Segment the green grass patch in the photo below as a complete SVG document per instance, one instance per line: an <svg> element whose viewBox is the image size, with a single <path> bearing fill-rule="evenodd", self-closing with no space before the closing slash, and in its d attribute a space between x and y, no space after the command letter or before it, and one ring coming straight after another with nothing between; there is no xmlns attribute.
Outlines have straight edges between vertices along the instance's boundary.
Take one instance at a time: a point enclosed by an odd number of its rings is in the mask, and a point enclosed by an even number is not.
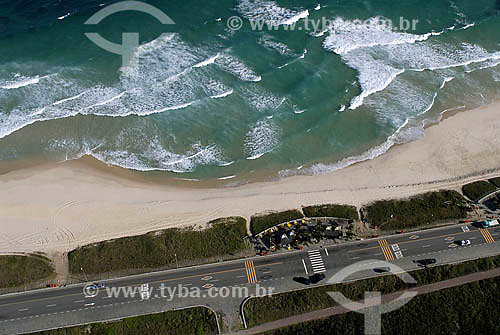
<svg viewBox="0 0 500 335"><path fill-rule="evenodd" d="M328 204L321 205L317 205L304 207L303 211L306 217L332 217L343 218L357 221L359 218L358 212L356 207L350 205Z"/></svg>
<svg viewBox="0 0 500 335"><path fill-rule="evenodd" d="M201 263L205 260L217 256L230 258L234 254L242 251L247 248L244 239L247 233L245 219L240 217L231 217L211 221L208 228L196 231L193 227L181 229L174 228L153 232L138 236L126 237L81 247L72 251L68 254L70 270L73 273L81 273L81 267L86 274L94 274L135 269L145 270L176 265L176 256L179 264L192 264L197 261Z"/></svg>
<svg viewBox="0 0 500 335"><path fill-rule="evenodd" d="M497 320L500 309L500 277L484 280L417 296L404 306L392 312L382 315L382 334L441 334L445 335L464 334L500 334L500 324ZM328 334L365 334L364 323L364 315L358 313L351 312L323 319L311 321L264 333L268 335L293 335L298 334L305 335Z"/></svg>
<svg viewBox="0 0 500 335"><path fill-rule="evenodd" d="M295 220L303 217L303 214L298 210L294 209L280 212L276 212L262 215L255 215L251 217L251 223L250 223L252 234L257 234L264 230L280 223Z"/></svg>
<svg viewBox="0 0 500 335"><path fill-rule="evenodd" d="M492 184L487 181L478 181L473 183L472 183L462 186L462 190L465 196L474 201L478 201L480 199L484 196L496 190L496 187Z"/></svg>
<svg viewBox="0 0 500 335"><path fill-rule="evenodd" d="M39 280L47 279L55 274L54 270L48 259L37 256L7 255L3 256L0 256L0 287L2 288L22 286Z"/></svg>
<svg viewBox="0 0 500 335"><path fill-rule="evenodd" d="M394 230L419 227L443 221L464 218L467 216L467 209L465 199L456 191L445 190L437 192L430 192L407 199L401 200L387 200L377 201L364 208L367 221L383 230Z"/></svg>
<svg viewBox="0 0 500 335"><path fill-rule="evenodd" d="M217 334L217 327L216 318L213 312L206 308L200 307L193 308L175 311L170 311L162 313L142 316L127 318L120 321L105 323L98 323L35 333L35 335L80 335L84 334L101 335L125 335L148 334L157 334L180 335L193 334L200 335Z"/></svg>
<svg viewBox="0 0 500 335"><path fill-rule="evenodd" d="M411 287L396 276L390 275L362 280L350 283L322 286L263 297L250 299L245 306L244 310L247 322L250 327L264 323L277 320L296 315L335 306L336 302L326 294L331 291L339 291L352 300L359 300L363 299L365 291L377 291L386 294L402 290ZM500 267L500 255L466 262L454 265L445 265L409 272L417 282L419 286L453 278L476 272L485 271L495 268Z"/></svg>
<svg viewBox="0 0 500 335"><path fill-rule="evenodd" d="M498 188L500 188L500 177L495 178L489 179L489 182L496 186Z"/></svg>

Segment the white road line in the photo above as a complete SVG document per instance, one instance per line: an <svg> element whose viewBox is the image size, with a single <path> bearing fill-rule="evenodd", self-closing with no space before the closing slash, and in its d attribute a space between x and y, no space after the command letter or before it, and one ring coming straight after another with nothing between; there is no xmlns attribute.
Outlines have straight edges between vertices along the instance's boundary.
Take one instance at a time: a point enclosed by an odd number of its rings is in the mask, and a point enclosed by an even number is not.
<svg viewBox="0 0 500 335"><path fill-rule="evenodd" d="M83 300L79 300L77 301L73 301L76 303L80 303L85 301Z"/></svg>
<svg viewBox="0 0 500 335"><path fill-rule="evenodd" d="M84 304L84 306L92 306L96 304L94 303L86 303L88 304Z"/></svg>
<svg viewBox="0 0 500 335"><path fill-rule="evenodd" d="M425 245L423 246L421 247L423 248L432 246L430 245Z"/></svg>
<svg viewBox="0 0 500 335"><path fill-rule="evenodd" d="M24 311L28 311L28 309L26 308L21 309L17 310L20 312Z"/></svg>
<svg viewBox="0 0 500 335"><path fill-rule="evenodd" d="M45 306L47 307L53 307L57 305L55 304L51 304L49 305Z"/></svg>
<svg viewBox="0 0 500 335"><path fill-rule="evenodd" d="M302 259L303 267L304 265L305 274L308 275L308 273L304 259Z"/></svg>
<svg viewBox="0 0 500 335"><path fill-rule="evenodd" d="M324 249L327 256L329 256L328 250L326 248Z"/></svg>
<svg viewBox="0 0 500 335"><path fill-rule="evenodd" d="M359 259L361 257L352 257L349 259Z"/></svg>

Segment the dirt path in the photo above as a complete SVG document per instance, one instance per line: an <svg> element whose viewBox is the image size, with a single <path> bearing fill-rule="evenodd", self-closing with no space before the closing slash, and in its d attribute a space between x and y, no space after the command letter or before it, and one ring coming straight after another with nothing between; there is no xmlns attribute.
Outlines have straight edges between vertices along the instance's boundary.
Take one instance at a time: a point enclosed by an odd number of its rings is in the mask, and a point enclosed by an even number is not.
<svg viewBox="0 0 500 335"><path fill-rule="evenodd" d="M236 334L259 334L268 331L296 324L319 319L327 318L331 316L350 312L344 306L336 306L330 308L324 309L270 322L245 330L239 332ZM475 273L468 275L417 287L410 290L418 293L418 295L425 294L474 282L495 277L500 276L500 268L499 268L488 271ZM385 303L396 299L402 292L395 292L393 293L382 296L382 302Z"/></svg>

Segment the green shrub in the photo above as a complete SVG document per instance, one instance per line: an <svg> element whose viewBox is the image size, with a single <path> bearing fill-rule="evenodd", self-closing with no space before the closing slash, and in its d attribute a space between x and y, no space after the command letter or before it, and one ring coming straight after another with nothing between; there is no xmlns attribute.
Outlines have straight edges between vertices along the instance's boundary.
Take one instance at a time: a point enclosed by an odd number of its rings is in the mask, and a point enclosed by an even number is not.
<svg viewBox="0 0 500 335"><path fill-rule="evenodd" d="M317 205L304 207L303 211L306 217L333 217L349 219L357 221L359 217L356 206L347 205L331 204L324 204L322 205Z"/></svg>
<svg viewBox="0 0 500 335"><path fill-rule="evenodd" d="M500 325L497 320L500 309L500 277L495 278L484 280L417 296L403 306L389 313L382 315L382 334L500 334ZM267 335L293 335L298 334L305 335L328 334L364 334L364 314L350 312L344 314L332 316L327 318L310 321L263 333Z"/></svg>
<svg viewBox="0 0 500 335"><path fill-rule="evenodd" d="M301 218L303 218L303 214L299 211L294 209L295 210L290 210L262 215L255 215L251 217L251 221L250 226L251 226L251 230L254 235L264 230L280 223L295 220Z"/></svg>
<svg viewBox="0 0 500 335"><path fill-rule="evenodd" d="M367 221L373 225L378 226L384 230L393 230L417 227L448 220L464 218L467 214L467 208L464 199L458 192L446 190L447 191L431 192L427 193L403 200L387 200L377 201L367 206L364 211Z"/></svg>
<svg viewBox="0 0 500 335"><path fill-rule="evenodd" d="M490 183L486 181L480 181L472 183L462 186L462 190L465 196L474 201L478 201L480 199L484 196L496 190L496 187L494 186Z"/></svg>
<svg viewBox="0 0 500 335"><path fill-rule="evenodd" d="M0 287L4 288L21 286L32 282L49 278L55 274L52 266L48 260L44 257L33 255L26 256L18 255L7 255L3 256L0 256Z"/></svg>
<svg viewBox="0 0 500 335"><path fill-rule="evenodd" d="M244 218L238 217L232 217L211 221L205 230L196 230L192 227L182 229L174 228L153 232L138 236L126 237L81 247L72 251L68 254L70 270L73 273L81 273L82 267L85 274L95 274L122 270L141 269L145 270L173 265L177 262L181 263L189 261L205 259L212 257L229 255L244 250L246 246L244 240L246 233L246 222Z"/></svg>
<svg viewBox="0 0 500 335"><path fill-rule="evenodd" d="M102 335L106 335L110 334L117 335L156 334L180 335L191 334L196 334L200 335L217 334L217 325L214 313L206 308L200 307L193 308L156 314L127 318L120 321L109 323L96 323L88 325L52 330L35 333L34 335L79 335L83 334Z"/></svg>
<svg viewBox="0 0 500 335"><path fill-rule="evenodd" d="M500 177L495 178L489 179L489 183L490 182L498 188L500 188Z"/></svg>
<svg viewBox="0 0 500 335"><path fill-rule="evenodd" d="M365 291L379 291L383 294L399 291L411 287L394 275L388 276L376 277L344 284L328 285L262 297L250 299L245 306L244 312L249 326L252 326L288 317L334 306L336 305L335 301L328 296L326 292L339 291L352 300L359 300L363 299ZM500 267L500 256L494 256L452 265L437 266L410 272L411 276L417 281L417 285L420 286L477 272L485 271Z"/></svg>

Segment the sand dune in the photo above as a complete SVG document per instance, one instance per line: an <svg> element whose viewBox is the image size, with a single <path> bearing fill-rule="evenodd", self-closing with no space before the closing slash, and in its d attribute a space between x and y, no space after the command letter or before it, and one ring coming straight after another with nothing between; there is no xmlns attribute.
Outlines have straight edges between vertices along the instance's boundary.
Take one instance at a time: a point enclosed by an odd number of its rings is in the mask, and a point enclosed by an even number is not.
<svg viewBox="0 0 500 335"><path fill-rule="evenodd" d="M214 218L233 215L249 217L256 212L294 208L304 205L332 202L360 205L381 198L403 197L441 188L456 188L462 183L482 178L500 175L500 103L457 114L427 129L425 139L394 147L385 154L373 160L357 164L336 172L314 176L296 176L273 182L258 182L236 187L196 188L175 184L157 184L116 168L99 167L84 160L57 164L18 168L0 175L0 252L67 251L84 244L174 226L201 225Z"/></svg>

